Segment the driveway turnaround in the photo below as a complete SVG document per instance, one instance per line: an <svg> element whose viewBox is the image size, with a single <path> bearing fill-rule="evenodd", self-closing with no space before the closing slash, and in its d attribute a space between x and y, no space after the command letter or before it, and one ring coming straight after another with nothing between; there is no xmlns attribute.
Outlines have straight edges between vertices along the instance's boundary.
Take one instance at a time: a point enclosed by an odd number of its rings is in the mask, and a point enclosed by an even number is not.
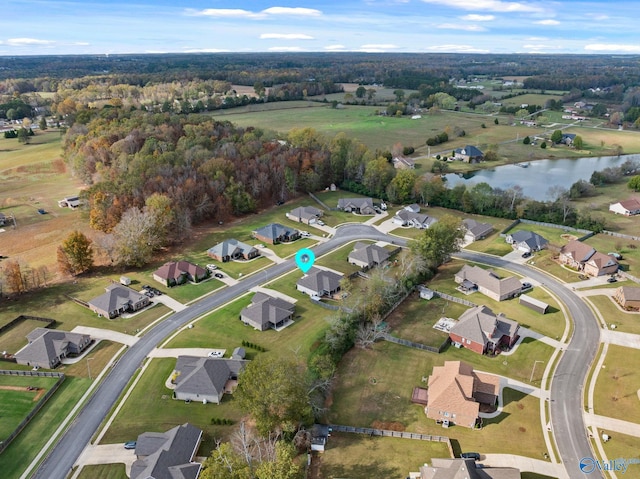
<svg viewBox="0 0 640 479"><path fill-rule="evenodd" d="M83 451L78 461L81 465L96 465L105 464L124 463L127 476L130 476L132 463L136 460L135 450L126 450L121 442L117 444L95 445L87 445ZM79 468L74 475L74 478L79 475L81 468ZM135 440L136 438L131 439Z"/></svg>
<svg viewBox="0 0 640 479"><path fill-rule="evenodd" d="M601 342L637 349L640 349L640 335L635 334L602 329L601 332Z"/></svg>
<svg viewBox="0 0 640 479"><path fill-rule="evenodd" d="M128 346L133 346L139 339L138 337L106 329L82 326L76 326L71 332L82 334L88 334L93 338L112 341L124 344Z"/></svg>
<svg viewBox="0 0 640 479"><path fill-rule="evenodd" d="M184 305L178 301L165 294L166 295L156 296L150 301L157 303L161 303L168 307L176 312L184 310L187 306Z"/></svg>

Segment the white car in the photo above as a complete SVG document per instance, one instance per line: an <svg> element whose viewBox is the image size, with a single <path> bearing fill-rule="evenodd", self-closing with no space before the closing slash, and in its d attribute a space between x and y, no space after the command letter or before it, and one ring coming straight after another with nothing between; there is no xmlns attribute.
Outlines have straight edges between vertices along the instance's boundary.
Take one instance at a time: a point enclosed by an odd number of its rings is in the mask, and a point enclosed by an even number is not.
<svg viewBox="0 0 640 479"><path fill-rule="evenodd" d="M305 237L309 237L311 236L309 232L305 231L300 231L300 236Z"/></svg>
<svg viewBox="0 0 640 479"><path fill-rule="evenodd" d="M213 358L219 358L223 357L223 353L219 351L213 351L208 354L208 357Z"/></svg>
<svg viewBox="0 0 640 479"><path fill-rule="evenodd" d="M321 220L317 220L317 224L321 226L323 226L326 224Z"/></svg>
<svg viewBox="0 0 640 479"><path fill-rule="evenodd" d="M218 269L218 267L214 264L207 264L206 267L207 269L212 271Z"/></svg>

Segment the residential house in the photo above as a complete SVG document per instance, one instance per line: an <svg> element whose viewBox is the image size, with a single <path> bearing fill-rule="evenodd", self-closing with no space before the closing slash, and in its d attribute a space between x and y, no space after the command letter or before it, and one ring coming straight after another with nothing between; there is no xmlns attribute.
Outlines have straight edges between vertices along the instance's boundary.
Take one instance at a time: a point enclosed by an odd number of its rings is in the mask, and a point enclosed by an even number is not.
<svg viewBox="0 0 640 479"><path fill-rule="evenodd" d="M188 400L220 404L225 393L232 393L237 384L238 375L250 361L245 360L188 356L178 356L176 363L174 376L175 380L174 398L180 400Z"/></svg>
<svg viewBox="0 0 640 479"><path fill-rule="evenodd" d="M69 356L76 356L82 353L91 343L91 338L89 335L49 329L43 328L36 328L27 335L28 344L14 355L17 363L23 365L48 369L52 369L61 364L62 359Z"/></svg>
<svg viewBox="0 0 640 479"><path fill-rule="evenodd" d="M482 223L470 218L468 218L463 220L463 226L465 229L465 236L464 238L465 242L472 242L484 239L493 232L493 225L486 223Z"/></svg>
<svg viewBox="0 0 640 479"><path fill-rule="evenodd" d="M153 273L153 278L164 285L169 287L182 284L188 281L195 283L197 283L209 277L210 274L208 270L199 266L186 261L178 261L176 262L168 262Z"/></svg>
<svg viewBox="0 0 640 479"><path fill-rule="evenodd" d="M300 238L300 233L298 230L276 223L272 223L253 232L253 236L260 241L274 245L276 244L294 241Z"/></svg>
<svg viewBox="0 0 640 479"><path fill-rule="evenodd" d="M243 323L253 327L259 331L263 331L267 329L277 329L283 327L292 320L295 309L295 305L279 298L273 297L261 292L256 292L253 297L250 305L241 310L240 318Z"/></svg>
<svg viewBox="0 0 640 479"><path fill-rule="evenodd" d="M635 215L640 214L640 199L636 198L632 198L627 200L622 201L610 205L608 210L616 214L621 214L627 216L631 216Z"/></svg>
<svg viewBox="0 0 640 479"><path fill-rule="evenodd" d="M421 210L420 206L416 203L414 203L404 207L403 209L412 213L419 213Z"/></svg>
<svg viewBox="0 0 640 479"><path fill-rule="evenodd" d="M447 421L451 424L472 428L478 423L480 403L495 406L499 394L500 380L498 376L474 372L471 366L460 361L445 361L444 365L434 367L431 375L428 379L428 394L425 412L428 417L439 422Z"/></svg>
<svg viewBox="0 0 640 479"><path fill-rule="evenodd" d="M312 267L305 276L298 280L296 284L297 290L313 297L331 296L340 290L340 282L344 275L331 271Z"/></svg>
<svg viewBox="0 0 640 479"><path fill-rule="evenodd" d="M390 256L389 250L374 244L368 244L360 242L357 242L354 246L353 250L349 253L348 258L349 263L360 267L364 269L368 269L382 264L388 260Z"/></svg>
<svg viewBox="0 0 640 479"><path fill-rule="evenodd" d="M400 157L393 157L392 161L394 168L399 169L415 169L415 160L411 158L399 156Z"/></svg>
<svg viewBox="0 0 640 479"><path fill-rule="evenodd" d="M374 215L375 211L373 205L373 200L370 198L340 198L337 207L342 210L346 212L351 212L364 215Z"/></svg>
<svg viewBox="0 0 640 479"><path fill-rule="evenodd" d="M248 260L256 257L260 255L259 250L252 246L235 239L228 239L207 250L207 254L216 260L223 262L227 262L231 260Z"/></svg>
<svg viewBox="0 0 640 479"><path fill-rule="evenodd" d="M476 163L481 162L484 158L484 153L478 148L471 145L467 145L462 148L458 148L454 150L455 156L454 154L455 159L469 163Z"/></svg>
<svg viewBox="0 0 640 479"><path fill-rule="evenodd" d="M522 291L522 284L516 277L512 276L501 278L493 271L489 269L486 270L477 266L464 265L462 269L455 275L455 280L463 291L478 291L497 301L502 301L516 296Z"/></svg>
<svg viewBox="0 0 640 479"><path fill-rule="evenodd" d="M568 133L563 133L561 143L565 144L565 145L569 146L573 145L574 140L577 135L576 134Z"/></svg>
<svg viewBox="0 0 640 479"><path fill-rule="evenodd" d="M4 226L6 224L7 220L6 215L4 213L0 212L0 226Z"/></svg>
<svg viewBox="0 0 640 479"><path fill-rule="evenodd" d="M182 426L177 426L163 433L146 432L139 435L136 442L135 452L137 460L133 462L129 478L134 479L197 479L202 465L194 460L202 439L202 431L186 422Z"/></svg>
<svg viewBox="0 0 640 479"><path fill-rule="evenodd" d="M515 321L507 318L501 313L497 315L488 307L481 305L467 310L458 318L458 322L451 327L449 336L453 344L457 347L463 347L480 354L497 352L500 347L511 348L518 339L519 324Z"/></svg>
<svg viewBox="0 0 640 479"><path fill-rule="evenodd" d="M314 424L310 431L311 437L311 450L314 451L323 452L331 432L331 427L330 429L328 425Z"/></svg>
<svg viewBox="0 0 640 479"><path fill-rule="evenodd" d="M124 313L137 311L147 306L150 302L147 296L125 286L114 283L108 286L105 293L93 299L88 302L88 307L100 316L112 319Z"/></svg>
<svg viewBox="0 0 640 479"><path fill-rule="evenodd" d="M411 479L488 479L521 479L521 474L519 469L508 467L486 467L478 468L474 459L454 458L432 458L430 467L426 464L420 468L420 473L410 473Z"/></svg>
<svg viewBox="0 0 640 479"><path fill-rule="evenodd" d="M287 213L286 212L286 217L291 220L294 221L307 224L313 224L323 215L323 211L317 208L310 206L305 206L296 208Z"/></svg>
<svg viewBox="0 0 640 479"><path fill-rule="evenodd" d="M66 197L61 200L58 201L58 206L61 207L67 207L72 209L76 209L77 208L81 205L81 201L79 196L75 195L77 196L70 196Z"/></svg>
<svg viewBox="0 0 640 479"><path fill-rule="evenodd" d="M404 209L397 212L395 216L392 218L392 222L401 226L413 227L419 229L427 229L438 220L426 214L418 213L414 213L405 209Z"/></svg>
<svg viewBox="0 0 640 479"><path fill-rule="evenodd" d="M545 238L538 234L527 230L520 230L509 234L505 237L505 241L513 246L513 248L523 252L529 252L539 251L545 247L549 243Z"/></svg>
<svg viewBox="0 0 640 479"><path fill-rule="evenodd" d="M640 287L622 286L617 289L615 293L614 298L624 309L629 309L640 310Z"/></svg>
<svg viewBox="0 0 640 479"><path fill-rule="evenodd" d="M594 277L613 273L617 272L619 266L617 260L612 256L598 252L592 247L577 240L573 240L561 248L559 258L560 262Z"/></svg>

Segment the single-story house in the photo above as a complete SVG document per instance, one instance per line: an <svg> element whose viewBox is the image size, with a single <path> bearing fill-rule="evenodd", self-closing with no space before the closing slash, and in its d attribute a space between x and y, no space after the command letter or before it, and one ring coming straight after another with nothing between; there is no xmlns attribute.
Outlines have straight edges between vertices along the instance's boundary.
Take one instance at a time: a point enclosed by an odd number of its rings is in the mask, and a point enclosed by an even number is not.
<svg viewBox="0 0 640 479"><path fill-rule="evenodd" d="M474 459L458 458L432 458L430 466L426 464L420 468L420 472L416 474L410 472L410 477L417 479L448 479L455 478L478 479L521 479L521 474L519 469L510 467L490 467L484 466L480 468L477 467Z"/></svg>
<svg viewBox="0 0 640 479"><path fill-rule="evenodd" d="M502 301L516 296L522 291L522 283L514 276L510 276L505 278L501 278L492 270L486 270L477 266L464 265L462 269L455 275L454 279L464 290L471 291L476 290L497 301Z"/></svg>
<svg viewBox="0 0 640 479"><path fill-rule="evenodd" d="M498 399L500 384L500 377L483 373L476 373L471 366L460 361L445 361L444 365L434 367L431 375L428 379L428 394L425 412L428 417L439 422L448 421L452 424L470 428L474 427L478 421L480 404L495 405Z"/></svg>
<svg viewBox="0 0 640 479"><path fill-rule="evenodd" d="M399 156L393 158L392 161L394 168L399 169L415 169L415 160L411 158Z"/></svg>
<svg viewBox="0 0 640 479"><path fill-rule="evenodd" d="M207 254L216 260L223 262L227 262L231 260L237 260L241 259L248 260L256 257L261 254L257 248L235 239L228 239L207 250Z"/></svg>
<svg viewBox="0 0 640 479"><path fill-rule="evenodd" d="M576 134L568 133L563 133L561 143L562 143L569 146L572 145L577 135Z"/></svg>
<svg viewBox="0 0 640 479"><path fill-rule="evenodd" d="M260 331L268 329L277 329L283 326L292 320L295 309L295 305L279 298L273 297L261 292L256 292L251 300L251 304L243 309L240 314L240 318L243 323L251 326Z"/></svg>
<svg viewBox="0 0 640 479"><path fill-rule="evenodd" d="M360 214L365 215L374 215L375 211L373 205L373 200L370 198L340 198L337 207L342 210L346 212L351 212Z"/></svg>
<svg viewBox="0 0 640 479"><path fill-rule="evenodd" d="M548 304L540 300L525 294L521 294L519 298L519 303L529 308L542 314L546 314L548 310L549 306Z"/></svg>
<svg viewBox="0 0 640 479"><path fill-rule="evenodd" d="M311 450L321 452L325 450L325 447L329 437L330 437L331 430L328 425L314 424L310 431L311 439Z"/></svg>
<svg viewBox="0 0 640 479"><path fill-rule="evenodd" d="M612 256L598 252L592 247L586 244L576 240L572 240L561 248L559 258L560 262L594 277L613 273L617 272L619 265L616 259Z"/></svg>
<svg viewBox="0 0 640 479"><path fill-rule="evenodd" d="M484 158L484 153L478 148L471 145L467 145L462 148L458 148L454 150L455 155L455 159L463 161L469 163L476 163L481 162Z"/></svg>
<svg viewBox="0 0 640 479"><path fill-rule="evenodd" d="M627 200L622 201L610 205L608 210L616 214L621 214L626 216L630 216L640 214L640 200L636 198L632 198Z"/></svg>
<svg viewBox="0 0 640 479"><path fill-rule="evenodd" d="M5 214L1 212L0 213L0 226L4 226L6 223L7 219Z"/></svg>
<svg viewBox="0 0 640 479"><path fill-rule="evenodd" d="M468 218L463 220L463 226L465 229L465 236L464 240L467 242L472 242L480 240L485 238L492 233L493 229L493 225L486 223L482 223L470 218Z"/></svg>
<svg viewBox="0 0 640 479"><path fill-rule="evenodd" d="M460 316L457 323L450 330L449 337L454 345L469 349L479 354L496 351L501 347L510 348L514 345L518 338L519 325L516 321L506 318L503 313L497 315L488 307L481 305L469 309Z"/></svg>
<svg viewBox="0 0 640 479"><path fill-rule="evenodd" d="M421 210L420 206L416 203L414 203L404 207L403 209L412 213L419 213Z"/></svg>
<svg viewBox="0 0 640 479"><path fill-rule="evenodd" d="M105 293L89 301L88 304L89 308L100 316L112 319L126 312L135 312L149 305L150 301L147 296L125 286L114 283L108 286Z"/></svg>
<svg viewBox="0 0 640 479"><path fill-rule="evenodd" d="M520 230L509 234L505 237L505 241L513 246L513 248L523 252L530 252L539 251L545 247L549 243L545 238L538 234L527 230Z"/></svg>
<svg viewBox="0 0 640 479"><path fill-rule="evenodd" d="M164 285L169 287L182 284L188 281L195 283L197 283L209 277L210 273L208 270L199 266L186 261L178 261L176 262L168 262L153 273L153 278Z"/></svg>
<svg viewBox="0 0 640 479"><path fill-rule="evenodd" d="M174 399L189 400L219 404L224 394L233 392L237 383L238 376L249 361L245 360L187 356L178 356L175 368L175 380Z"/></svg>
<svg viewBox="0 0 640 479"><path fill-rule="evenodd" d="M28 344L14 355L17 363L23 365L48 369L52 369L61 364L61 360L66 357L81 354L91 343L91 338L89 335L43 328L36 328L27 335Z"/></svg>
<svg viewBox="0 0 640 479"><path fill-rule="evenodd" d="M298 230L276 223L272 223L253 232L253 236L260 241L274 245L276 244L294 241L300 238L300 233Z"/></svg>
<svg viewBox="0 0 640 479"><path fill-rule="evenodd" d="M202 465L194 460L202 439L202 431L186 422L182 426L177 426L163 433L146 432L139 435L136 442L135 452L137 459L131 466L130 479L197 479Z"/></svg>
<svg viewBox="0 0 640 479"><path fill-rule="evenodd" d="M82 203L80 197L76 195L77 196L70 196L66 197L61 200L58 201L58 206L61 207L67 207L73 209L75 209L79 207Z"/></svg>
<svg viewBox="0 0 640 479"><path fill-rule="evenodd" d="M624 309L640 309L640 287L622 286L617 289L615 293L614 298Z"/></svg>
<svg viewBox="0 0 640 479"><path fill-rule="evenodd" d="M311 224L316 222L323 215L323 211L317 208L310 206L302 206L294 209L287 213L286 212L286 217L290 220L307 224Z"/></svg>
<svg viewBox="0 0 640 479"><path fill-rule="evenodd" d="M312 267L307 273L306 275L297 281L296 286L297 290L313 297L317 297L330 296L336 293L340 290L340 282L344 276L335 272Z"/></svg>
<svg viewBox="0 0 640 479"><path fill-rule="evenodd" d="M372 244L368 244L360 242L357 242L354 246L353 250L349 253L348 258L349 263L366 269L374 267L382 264L388 260L390 256L390 252L385 248Z"/></svg>
<svg viewBox="0 0 640 479"><path fill-rule="evenodd" d="M413 227L419 229L424 229L428 228L438 220L426 214L418 213L414 213L405 209L402 209L396 213L396 215L392 218L392 222L401 226L406 226Z"/></svg>

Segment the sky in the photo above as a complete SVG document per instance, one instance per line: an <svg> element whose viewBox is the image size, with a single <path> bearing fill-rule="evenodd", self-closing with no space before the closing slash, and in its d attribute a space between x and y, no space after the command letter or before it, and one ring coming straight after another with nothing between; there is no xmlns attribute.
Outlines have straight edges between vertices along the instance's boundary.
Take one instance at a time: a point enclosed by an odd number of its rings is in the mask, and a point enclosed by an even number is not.
<svg viewBox="0 0 640 479"><path fill-rule="evenodd" d="M3 0L0 21L0 56L37 55L218 52L399 52L627 54L640 54L640 29L636 26L640 13L640 0L514 0L321 0L317 1L255 0L130 0Z"/></svg>

